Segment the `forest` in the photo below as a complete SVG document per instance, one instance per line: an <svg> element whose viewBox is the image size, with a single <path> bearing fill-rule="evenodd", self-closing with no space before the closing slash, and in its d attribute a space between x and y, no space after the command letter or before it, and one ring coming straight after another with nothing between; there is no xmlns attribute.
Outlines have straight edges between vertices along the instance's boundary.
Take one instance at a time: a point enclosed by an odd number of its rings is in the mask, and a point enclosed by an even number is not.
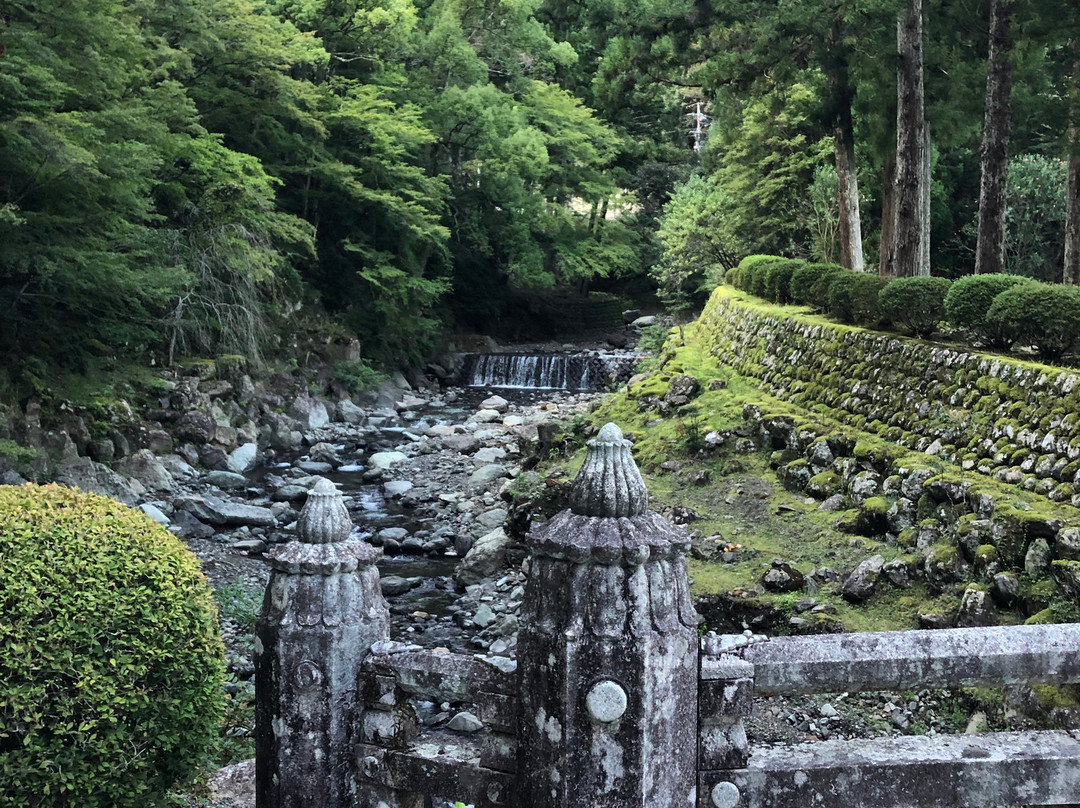
<svg viewBox="0 0 1080 808"><path fill-rule="evenodd" d="M86 368L102 357L171 359L184 354L243 354L255 362L300 316L327 318L359 339L364 357L388 367L417 364L453 330L491 333L518 317L530 295L599 290L634 296L656 289L672 309L691 305L742 256L761 252L828 262L889 276L1007 273L1072 284L1080 278L1080 14L1068 4L1001 0L867 0L861 2L701 0L214 0L57 2L0 2L0 383L32 386L57 368Z"/></svg>

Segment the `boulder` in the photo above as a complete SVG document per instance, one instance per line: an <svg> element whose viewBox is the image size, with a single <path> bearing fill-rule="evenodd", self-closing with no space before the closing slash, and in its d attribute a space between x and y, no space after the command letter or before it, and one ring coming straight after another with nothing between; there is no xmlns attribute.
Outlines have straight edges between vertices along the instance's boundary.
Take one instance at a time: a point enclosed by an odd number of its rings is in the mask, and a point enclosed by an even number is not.
<svg viewBox="0 0 1080 808"><path fill-rule="evenodd" d="M441 441L444 448L451 451L455 451L466 455L474 453L480 448L481 444L480 440L472 434L461 434L459 435L450 435L443 437Z"/></svg>
<svg viewBox="0 0 1080 808"><path fill-rule="evenodd" d="M408 580L399 576L388 576L380 578L380 583L383 595L387 597L392 597L400 595L410 591L411 586Z"/></svg>
<svg viewBox="0 0 1080 808"><path fill-rule="evenodd" d="M984 627L998 625L997 611L991 598L986 591L973 588L969 588L964 592L955 622L956 627Z"/></svg>
<svg viewBox="0 0 1080 808"><path fill-rule="evenodd" d="M399 498L413 489L414 487L413 483L405 480L395 480L384 483L383 487L385 496L392 499Z"/></svg>
<svg viewBox="0 0 1080 808"><path fill-rule="evenodd" d="M140 449L131 455L115 463L113 467L115 471L123 475L136 480L146 488L159 491L171 491L175 486L175 482L172 476L154 454L149 449Z"/></svg>
<svg viewBox="0 0 1080 808"><path fill-rule="evenodd" d="M368 460L370 466L383 471L387 470L393 466L408 460L408 456L401 452L393 451L379 452L371 455Z"/></svg>
<svg viewBox="0 0 1080 808"><path fill-rule="evenodd" d="M491 409L484 409L482 408L475 413L470 419L476 423L492 423L500 421L502 416L497 410Z"/></svg>
<svg viewBox="0 0 1080 808"><path fill-rule="evenodd" d="M271 509L250 505L230 502L210 495L200 496L180 497L174 505L178 509L190 513L204 523L217 526L228 525L271 526L275 523Z"/></svg>
<svg viewBox="0 0 1080 808"><path fill-rule="evenodd" d="M762 577L761 582L767 590L775 592L792 592L801 590L805 584L805 576L789 564L780 559L773 559L770 569Z"/></svg>
<svg viewBox="0 0 1080 808"><path fill-rule="evenodd" d="M366 412L360 407L348 399L338 402L335 408L335 416L338 421L353 425L357 425L362 424L366 416Z"/></svg>
<svg viewBox="0 0 1080 808"><path fill-rule="evenodd" d="M472 473L469 478L468 485L469 489L478 492L482 492L488 490L495 481L509 477L509 472L504 466L497 464L489 464L481 467Z"/></svg>
<svg viewBox="0 0 1080 808"><path fill-rule="evenodd" d="M1039 537L1032 541L1025 555L1024 566L1025 572L1032 577L1039 577L1045 574L1049 568L1052 558L1050 548L1046 539Z"/></svg>
<svg viewBox="0 0 1080 808"><path fill-rule="evenodd" d="M496 463L506 457L507 451L500 447L484 447L475 452L472 458L474 462L479 463L483 465Z"/></svg>
<svg viewBox="0 0 1080 808"><path fill-rule="evenodd" d="M213 470L206 474L204 481L208 484L226 490L234 490L246 488L247 483L247 479L240 474L231 471Z"/></svg>
<svg viewBox="0 0 1080 808"><path fill-rule="evenodd" d="M874 555L860 563L843 584L842 589L842 595L846 600L857 603L866 600L871 595L884 566L884 558L880 555Z"/></svg>
<svg viewBox="0 0 1080 808"><path fill-rule="evenodd" d="M505 414L509 408L509 402L503 397L497 395L493 395L481 402L480 407L482 410L486 409L495 411L501 414Z"/></svg>
<svg viewBox="0 0 1080 808"><path fill-rule="evenodd" d="M205 412L197 410L191 410L184 413L177 422L173 431L177 439L184 442L189 442L199 445L207 443L213 438L216 426L210 415Z"/></svg>
<svg viewBox="0 0 1080 808"><path fill-rule="evenodd" d="M136 480L129 480L103 465L86 458L80 458L60 468L55 475L55 481L60 485L106 496L133 507L145 493L145 488Z"/></svg>
<svg viewBox="0 0 1080 808"><path fill-rule="evenodd" d="M320 400L310 396L300 395L294 400L290 409L289 415L299 423L302 431L311 431L328 426L331 420L325 404Z"/></svg>
<svg viewBox="0 0 1080 808"><path fill-rule="evenodd" d="M674 377L670 383L669 388L664 397L664 401L673 407L683 406L701 393L701 384L694 376L683 374Z"/></svg>
<svg viewBox="0 0 1080 808"><path fill-rule="evenodd" d="M257 444L253 442L249 442L241 445L228 454L227 462L230 470L236 473L241 474L251 470L255 465L257 457Z"/></svg>
<svg viewBox="0 0 1080 808"><path fill-rule="evenodd" d="M139 509L145 514L160 525L167 526L171 523L168 516L155 505L151 503L143 503L139 505Z"/></svg>
<svg viewBox="0 0 1080 808"><path fill-rule="evenodd" d="M505 561L505 555L510 539L502 528L497 528L476 540L454 573L454 579L459 585L468 586L477 583L501 570Z"/></svg>

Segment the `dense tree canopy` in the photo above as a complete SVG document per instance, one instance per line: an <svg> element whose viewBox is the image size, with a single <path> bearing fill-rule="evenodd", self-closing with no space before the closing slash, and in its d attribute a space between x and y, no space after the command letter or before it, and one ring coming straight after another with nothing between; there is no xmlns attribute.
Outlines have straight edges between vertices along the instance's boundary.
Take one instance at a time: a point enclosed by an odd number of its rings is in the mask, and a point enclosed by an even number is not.
<svg viewBox="0 0 1080 808"><path fill-rule="evenodd" d="M650 275L669 302L716 274L717 253L776 252L898 273L895 256L930 237L915 265L949 277L972 272L981 229L984 267L1060 281L1080 277L1080 15L1057 4L942 0L875 0L855 6L837 2L557 0L140 0L70 4L7 0L0 13L0 363L30 375L98 353L230 351L257 357L270 320L299 303L318 303L359 335L365 355L394 363L418 361L451 323L482 330L497 327L513 297L529 290L577 289ZM695 152L686 113L701 107L712 123L705 147ZM906 113L905 80L924 86L924 112ZM920 19L924 33L898 42L897 21ZM916 120L925 120L926 149L908 152ZM922 48L921 79L902 49Z"/></svg>

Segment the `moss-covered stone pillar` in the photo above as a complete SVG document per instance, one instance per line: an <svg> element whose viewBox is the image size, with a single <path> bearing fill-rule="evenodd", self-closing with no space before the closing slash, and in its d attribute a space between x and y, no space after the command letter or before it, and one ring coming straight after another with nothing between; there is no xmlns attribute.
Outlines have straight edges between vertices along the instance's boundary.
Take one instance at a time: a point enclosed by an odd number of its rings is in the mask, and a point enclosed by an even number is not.
<svg viewBox="0 0 1080 808"><path fill-rule="evenodd" d="M524 599L518 653L521 700L518 767L520 805L527 808L684 808L695 804L698 666L697 616L690 601L685 556L689 543L685 532L647 509L647 492L619 427L609 423L589 445L586 461L573 486L570 507L530 534L531 569Z"/></svg>
<svg viewBox="0 0 1080 808"><path fill-rule="evenodd" d="M323 479L312 488L297 525L298 540L270 549L267 556L273 570L256 626L256 783L258 808L344 808L351 804L350 737L356 709L357 674L361 660L373 643L389 637L389 618L375 563L382 551L350 538L351 520L333 483Z"/></svg>

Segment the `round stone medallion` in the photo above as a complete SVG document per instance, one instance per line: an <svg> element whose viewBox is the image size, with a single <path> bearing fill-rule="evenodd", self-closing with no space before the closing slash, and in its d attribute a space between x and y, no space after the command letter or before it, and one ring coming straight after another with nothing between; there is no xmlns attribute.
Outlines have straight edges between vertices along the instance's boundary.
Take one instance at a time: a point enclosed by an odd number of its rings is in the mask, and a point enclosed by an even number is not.
<svg viewBox="0 0 1080 808"><path fill-rule="evenodd" d="M591 688L586 697L586 706L591 719L601 723L610 723L617 720L625 713L628 703L627 693L619 683L609 680L605 680L597 683Z"/></svg>

